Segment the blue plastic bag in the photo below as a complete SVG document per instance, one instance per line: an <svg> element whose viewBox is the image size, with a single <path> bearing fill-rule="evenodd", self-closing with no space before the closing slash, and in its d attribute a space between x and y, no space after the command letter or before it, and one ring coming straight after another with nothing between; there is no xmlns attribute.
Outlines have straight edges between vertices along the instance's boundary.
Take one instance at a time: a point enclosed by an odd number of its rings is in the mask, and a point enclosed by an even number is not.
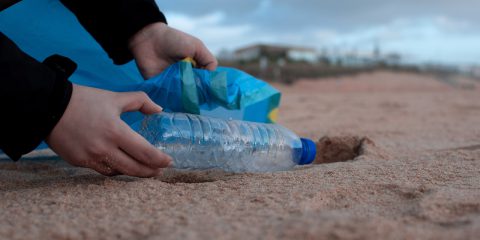
<svg viewBox="0 0 480 240"><path fill-rule="evenodd" d="M117 91L142 91L148 94L151 99L164 108L164 111L193 113L196 114L211 115L223 118L238 119L260 122L275 122L275 110L278 106L280 99L280 93L275 89L266 83L255 78L241 71L230 68L220 67L215 71L211 71L193 68L190 62L183 61L172 65L159 75L153 78L143 82L130 85L112 86L105 85L98 83L95 87ZM134 123L140 119L139 115L129 114L124 114L123 119L128 123ZM217 108L223 108L223 111Z"/></svg>

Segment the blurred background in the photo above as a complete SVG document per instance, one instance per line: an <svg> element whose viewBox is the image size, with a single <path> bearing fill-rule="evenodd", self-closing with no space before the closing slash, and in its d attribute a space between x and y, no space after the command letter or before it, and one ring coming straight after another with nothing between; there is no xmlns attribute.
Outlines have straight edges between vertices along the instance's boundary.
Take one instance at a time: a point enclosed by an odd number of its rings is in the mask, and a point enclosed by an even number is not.
<svg viewBox="0 0 480 240"><path fill-rule="evenodd" d="M268 80L290 82L299 77L317 77L343 75L383 68L391 70L424 72L446 74L450 73L466 75L476 78L480 78L480 28L478 27L480 2L473 0L450 1L444 0L424 0L420 1L408 0L397 1L367 0L360 1L330 0L319 1L313 0L246 0L242 1L216 0L202 2L190 0L179 0L175 1L156 1L167 17L170 25L200 38L219 59L221 64L236 67Z"/></svg>

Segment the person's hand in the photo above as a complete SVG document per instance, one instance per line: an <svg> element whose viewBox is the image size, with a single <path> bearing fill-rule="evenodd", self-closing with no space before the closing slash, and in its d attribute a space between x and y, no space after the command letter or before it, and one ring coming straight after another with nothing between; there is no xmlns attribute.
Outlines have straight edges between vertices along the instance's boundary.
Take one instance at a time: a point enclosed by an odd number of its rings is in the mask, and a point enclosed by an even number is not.
<svg viewBox="0 0 480 240"><path fill-rule="evenodd" d="M180 31L170 27L163 23L155 23L146 26L132 37L129 42L129 47L135 59L139 69L145 79L150 78L160 73L170 65L187 57L192 57L196 62L198 67L204 68L210 70L215 70L218 64L216 59L199 39Z"/></svg>
<svg viewBox="0 0 480 240"><path fill-rule="evenodd" d="M110 176L120 174L141 177L148 177L158 175L161 169L170 166L172 161L170 157L156 148L134 131L124 122L120 118L120 113L138 110L145 114L151 114L161 112L161 107L152 102L144 92L119 93L111 92L98 89L74 85L71 100L64 114L47 138L46 141L53 150L66 161L76 166L91 168L102 174Z"/></svg>

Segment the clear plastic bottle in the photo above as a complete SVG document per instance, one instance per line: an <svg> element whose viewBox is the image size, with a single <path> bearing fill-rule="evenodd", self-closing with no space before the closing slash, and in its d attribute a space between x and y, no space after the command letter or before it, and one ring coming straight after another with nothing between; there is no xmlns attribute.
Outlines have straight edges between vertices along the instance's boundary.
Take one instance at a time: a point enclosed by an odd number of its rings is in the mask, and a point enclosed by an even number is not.
<svg viewBox="0 0 480 240"><path fill-rule="evenodd" d="M300 138L291 131L277 124L266 124L234 120L226 120L184 113L164 113L147 116L143 121L139 133L160 150L173 157L173 168L184 169L208 169L217 168L232 172L266 172L286 170L290 169L297 165L309 164L314 160L316 152L315 145L312 140Z"/></svg>

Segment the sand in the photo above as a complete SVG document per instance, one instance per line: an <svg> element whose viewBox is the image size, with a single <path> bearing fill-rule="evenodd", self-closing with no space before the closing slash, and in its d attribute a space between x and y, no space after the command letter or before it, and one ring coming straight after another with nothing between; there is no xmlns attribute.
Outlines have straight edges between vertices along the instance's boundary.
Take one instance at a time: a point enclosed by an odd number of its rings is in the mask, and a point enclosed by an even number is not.
<svg viewBox="0 0 480 240"><path fill-rule="evenodd" d="M471 79L453 77L443 78L406 73L376 72L357 76L317 81L305 79L292 86L276 85L284 94L280 123L292 129L303 136L321 140L316 144L321 152L315 161L319 164L297 168L291 171L260 174L229 174L218 171L198 172L182 172L168 170L158 178L143 179L120 176L108 178L88 170L73 167L51 156L32 160L24 159L17 163L0 160L0 239L11 239L373 239L478 239L480 232L480 83Z"/></svg>

